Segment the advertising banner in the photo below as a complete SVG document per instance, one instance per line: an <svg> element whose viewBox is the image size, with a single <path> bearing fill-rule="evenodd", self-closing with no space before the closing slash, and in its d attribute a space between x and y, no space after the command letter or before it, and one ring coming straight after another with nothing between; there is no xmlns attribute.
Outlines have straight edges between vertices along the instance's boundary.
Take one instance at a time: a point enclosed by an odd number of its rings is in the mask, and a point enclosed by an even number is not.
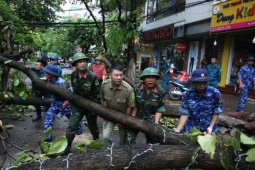
<svg viewBox="0 0 255 170"><path fill-rule="evenodd" d="M212 14L211 27L211 32L214 33L218 32L234 30L246 28L255 27L255 0L228 0L221 3L215 3L213 6Z"/></svg>

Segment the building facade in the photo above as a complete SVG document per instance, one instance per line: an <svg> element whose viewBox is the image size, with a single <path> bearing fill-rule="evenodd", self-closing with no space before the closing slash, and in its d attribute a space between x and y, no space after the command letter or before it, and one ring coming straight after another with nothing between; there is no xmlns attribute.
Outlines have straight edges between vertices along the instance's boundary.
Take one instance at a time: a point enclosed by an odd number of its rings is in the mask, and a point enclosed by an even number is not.
<svg viewBox="0 0 255 170"><path fill-rule="evenodd" d="M220 60L222 71L222 79L220 85L222 87L229 86L233 86L236 82L237 78L237 74L239 70L245 63L245 57L251 54L255 55L255 1L251 0L226 0L222 1L215 1L213 5L212 17L211 24L211 34L217 42L217 49L222 54Z"/></svg>
<svg viewBox="0 0 255 170"><path fill-rule="evenodd" d="M213 1L182 0L171 0L167 1L147 0L145 7L145 19L141 25L142 41L145 44L153 44L154 48L154 52L151 56L150 62L155 60L159 67L163 56L167 56L177 69L178 71L183 70L191 73L195 69L201 67L201 61L204 55L209 62L213 54L214 48L213 43L215 38L210 36L210 32Z"/></svg>

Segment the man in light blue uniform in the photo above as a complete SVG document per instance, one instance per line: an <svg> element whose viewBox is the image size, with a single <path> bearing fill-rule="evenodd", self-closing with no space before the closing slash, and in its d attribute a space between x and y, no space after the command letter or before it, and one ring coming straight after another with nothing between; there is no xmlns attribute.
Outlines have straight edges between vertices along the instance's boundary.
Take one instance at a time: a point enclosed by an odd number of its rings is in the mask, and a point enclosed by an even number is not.
<svg viewBox="0 0 255 170"><path fill-rule="evenodd" d="M51 56L50 58L49 56L50 64L56 65L54 66L57 66L58 70L58 72L60 75L61 77L62 73L62 69L58 64L58 57L56 56Z"/></svg>
<svg viewBox="0 0 255 170"><path fill-rule="evenodd" d="M161 70L163 72L162 85L163 88L166 92L167 90L167 89L169 78L170 65L170 61L169 59L168 61L166 56L163 56L163 66Z"/></svg>
<svg viewBox="0 0 255 170"><path fill-rule="evenodd" d="M43 70L43 66L44 68L47 64L44 60L40 59L38 59L35 64L35 66L31 66L31 67L27 65L26 66L27 68L31 68L31 70L35 72L41 80L46 80L44 79L45 75L45 72ZM45 98L51 98L52 96L52 95L46 92L42 92L34 88L34 87L33 85L32 92L34 93L35 97L40 98L44 97ZM42 118L41 111L42 113L41 108L41 106L39 105L37 105L35 106L36 110L36 117L32 119L33 122L40 121Z"/></svg>
<svg viewBox="0 0 255 170"><path fill-rule="evenodd" d="M240 97L237 109L235 110L238 112L242 112L244 108L248 95L249 90L252 86L252 84L255 91L255 71L253 65L254 65L255 57L253 56L248 56L246 59L246 64L240 68L239 72L238 73L238 79L240 91ZM253 81L253 85L252 83Z"/></svg>
<svg viewBox="0 0 255 170"><path fill-rule="evenodd" d="M200 127L200 131L210 134L218 131L218 126L217 121L218 123L219 114L222 113L222 100L220 92L217 89L207 85L207 82L212 78L210 78L207 70L199 68L192 72L192 77L188 80L195 86L191 90L184 93L182 100L182 105L180 109L181 116L179 122L175 131L178 132L190 133L192 128L196 128Z"/></svg>
<svg viewBox="0 0 255 170"><path fill-rule="evenodd" d="M54 96L54 100L51 104L50 108L49 109L45 114L44 127L44 133L46 132L47 128L52 127L53 127L55 116L60 113L62 115L60 116L65 116L69 119L70 118L71 106L69 106L69 105L64 108L62 106L64 102L64 100L57 96ZM47 82L54 85L63 87L67 86L65 80L61 78L59 72L58 73L58 69L55 65L49 64L44 68L43 69L46 74ZM82 127L81 122L76 130L76 134L78 135L82 134ZM50 133L46 139L46 141L51 141L52 139L52 133Z"/></svg>
<svg viewBox="0 0 255 170"><path fill-rule="evenodd" d="M217 61L215 57L212 57L211 60L211 65L210 63L207 67L207 69L209 73L210 78L211 76L211 81L210 79L208 84L213 87L216 88L217 88L221 80L221 69L219 65L215 63L217 62Z"/></svg>

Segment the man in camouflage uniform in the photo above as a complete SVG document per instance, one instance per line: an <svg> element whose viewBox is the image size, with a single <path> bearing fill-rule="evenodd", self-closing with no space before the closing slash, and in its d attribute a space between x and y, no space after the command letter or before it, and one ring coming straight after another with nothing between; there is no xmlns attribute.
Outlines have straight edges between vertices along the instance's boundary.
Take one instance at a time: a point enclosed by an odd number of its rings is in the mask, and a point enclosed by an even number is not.
<svg viewBox="0 0 255 170"><path fill-rule="evenodd" d="M60 113L62 117L63 116L66 116L69 120L70 116L71 107L69 106L65 108L61 107L64 102L64 100L57 96L53 96L54 100L51 104L50 108L48 110L45 114L44 125L44 134L48 128L53 126L56 115ZM65 87L66 85L66 84L65 80L61 78L59 73L58 72L58 68L54 65L50 64L43 68L46 78L47 78L47 82L54 85L59 86ZM75 133L78 135L82 134L82 125L80 124L79 123L75 130ZM51 141L52 139L52 133L51 133L47 136L46 141Z"/></svg>
<svg viewBox="0 0 255 170"><path fill-rule="evenodd" d="M246 59L246 64L240 68L240 70L238 73L238 79L240 91L240 97L237 109L235 110L238 112L242 112L244 108L246 101L248 97L248 94L249 90L252 86L253 84L253 88L255 91L255 71L253 66L254 64L255 58L252 56L248 56Z"/></svg>
<svg viewBox="0 0 255 170"><path fill-rule="evenodd" d="M156 84L156 80L160 77L156 69L151 67L147 67L149 68L144 69L140 78L140 79L144 81L142 83L137 85L134 90L135 92L135 99L136 107L133 109L132 116L135 116L141 119L147 120L151 120L151 118L153 115L154 121L157 125L160 121L162 114L165 110L163 99L166 93L163 88L162 88ZM127 143L128 144L134 144L138 133L138 131L133 130L129 130L128 134ZM146 143L157 143L157 141L155 138L145 134L146 139Z"/></svg>
<svg viewBox="0 0 255 170"><path fill-rule="evenodd" d="M102 83L101 89L101 93L102 105L111 109L113 109L121 112L124 114L131 115L132 111L132 109L135 105L134 96L135 98L133 89L128 83L123 80L123 69L120 65L116 64L118 65L112 65L110 68L110 79L106 80ZM110 147L112 144L111 138L111 134L116 124L105 119L103 122L103 141L105 145L105 146ZM119 145L124 145L126 141L127 132L127 128L123 127L124 126L119 125L119 132L120 136Z"/></svg>
<svg viewBox="0 0 255 170"><path fill-rule="evenodd" d="M193 71L191 78L188 80L195 86L191 90L184 93L182 100L182 105L180 109L181 116L179 122L175 131L178 132L190 133L192 128L196 128L200 127L200 131L210 134L218 131L218 123L219 114L222 113L222 100L220 92L217 89L207 85L208 81L211 79L207 70L199 68Z"/></svg>
<svg viewBox="0 0 255 170"><path fill-rule="evenodd" d="M84 53L78 52L73 57L72 61L72 65L76 67L76 69L72 72L71 77L71 83L73 90L74 93L79 95L85 98L93 101L99 103L101 103L99 90L99 83L98 83L96 75L92 72L87 69L87 65L88 57L83 54ZM71 148L72 143L75 136L75 131L80 123L84 115L85 115L88 123L88 128L89 128L94 140L99 139L99 131L97 123L97 116L87 110L83 110L75 106L72 106L72 110L68 128L67 127L66 136L68 143L67 147L65 150L61 155L65 155L69 153ZM70 104L67 100L63 105L63 107L65 107Z"/></svg>

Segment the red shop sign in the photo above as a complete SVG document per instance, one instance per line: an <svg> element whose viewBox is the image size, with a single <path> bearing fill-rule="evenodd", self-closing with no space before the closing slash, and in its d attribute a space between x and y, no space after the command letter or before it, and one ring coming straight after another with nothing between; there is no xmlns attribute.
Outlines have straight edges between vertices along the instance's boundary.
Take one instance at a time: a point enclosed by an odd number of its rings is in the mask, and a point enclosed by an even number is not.
<svg viewBox="0 0 255 170"><path fill-rule="evenodd" d="M185 51L186 49L186 44L184 43L177 43L176 46L177 50L181 51Z"/></svg>

